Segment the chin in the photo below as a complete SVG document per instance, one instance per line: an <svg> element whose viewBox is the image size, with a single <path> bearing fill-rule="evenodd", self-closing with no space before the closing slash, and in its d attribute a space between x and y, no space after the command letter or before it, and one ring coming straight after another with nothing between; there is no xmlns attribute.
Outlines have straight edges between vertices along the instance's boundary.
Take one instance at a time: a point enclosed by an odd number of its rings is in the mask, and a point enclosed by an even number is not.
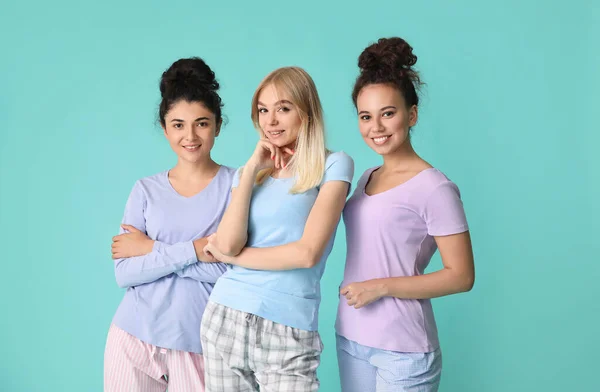
<svg viewBox="0 0 600 392"><path fill-rule="evenodd" d="M380 155L386 155L396 150L395 149L395 148L391 146L378 146L374 144L371 144L371 147L373 151Z"/></svg>
<svg viewBox="0 0 600 392"><path fill-rule="evenodd" d="M270 140L271 143L277 147L282 148L289 145L293 143L293 141L277 139L273 140Z"/></svg>
<svg viewBox="0 0 600 392"><path fill-rule="evenodd" d="M193 163L197 163L203 160L204 158L204 154L197 154L199 155L195 155L189 156L191 155L180 156L181 159L188 162Z"/></svg>

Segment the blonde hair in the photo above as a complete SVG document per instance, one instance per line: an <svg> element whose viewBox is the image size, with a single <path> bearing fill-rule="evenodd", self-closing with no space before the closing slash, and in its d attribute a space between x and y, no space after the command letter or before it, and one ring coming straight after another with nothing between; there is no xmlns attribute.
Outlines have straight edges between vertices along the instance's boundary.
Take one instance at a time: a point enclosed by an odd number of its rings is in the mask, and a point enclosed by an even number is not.
<svg viewBox="0 0 600 392"><path fill-rule="evenodd" d="M319 96L314 82L308 73L299 67L284 67L275 70L266 76L259 85L255 92L252 100L251 117L255 127L261 137L265 137L259 123L258 98L262 90L269 85L273 85L277 91L284 92L287 97L297 109L301 122L294 154L287 165L296 177L296 181L290 190L293 194L302 193L317 186L321 183L325 170L325 163L327 151L325 145L325 136L323 112ZM260 172L257 177L256 183L261 185L272 172L272 168Z"/></svg>

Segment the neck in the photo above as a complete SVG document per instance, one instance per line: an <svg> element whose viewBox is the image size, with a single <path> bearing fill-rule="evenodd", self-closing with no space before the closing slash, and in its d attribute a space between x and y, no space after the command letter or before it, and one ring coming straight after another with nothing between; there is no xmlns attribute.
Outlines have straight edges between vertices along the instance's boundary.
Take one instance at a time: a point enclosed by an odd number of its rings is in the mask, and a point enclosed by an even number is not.
<svg viewBox="0 0 600 392"><path fill-rule="evenodd" d="M408 138L397 150L389 154L383 155L383 160L382 171L395 170L406 170L410 168L415 162L421 160L414 150Z"/></svg>
<svg viewBox="0 0 600 392"><path fill-rule="evenodd" d="M219 166L216 162L215 163L210 156L204 160L196 162L190 162L179 159L177 165L169 172L173 175L183 179L194 180L201 180L214 175Z"/></svg>

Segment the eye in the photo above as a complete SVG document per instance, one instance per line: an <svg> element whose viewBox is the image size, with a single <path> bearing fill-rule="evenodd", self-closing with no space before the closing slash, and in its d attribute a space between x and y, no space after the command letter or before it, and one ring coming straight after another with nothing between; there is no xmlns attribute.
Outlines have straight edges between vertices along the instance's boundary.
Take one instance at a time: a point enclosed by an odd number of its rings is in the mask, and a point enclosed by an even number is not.
<svg viewBox="0 0 600 392"><path fill-rule="evenodd" d="M291 109L287 107L283 106L279 108L278 111L285 112L289 112Z"/></svg>
<svg viewBox="0 0 600 392"><path fill-rule="evenodd" d="M199 127L203 128L208 126L209 124L208 122L204 121L200 122L198 124Z"/></svg>
<svg viewBox="0 0 600 392"><path fill-rule="evenodd" d="M266 113L268 112L266 108L258 108L258 113L261 114Z"/></svg>
<svg viewBox="0 0 600 392"><path fill-rule="evenodd" d="M172 126L176 129L181 129L183 128L183 124L181 123L176 123Z"/></svg>
<svg viewBox="0 0 600 392"><path fill-rule="evenodd" d="M360 119L363 121L367 121L371 119L371 116L369 115L363 115L359 117L361 118Z"/></svg>
<svg viewBox="0 0 600 392"><path fill-rule="evenodd" d="M385 117L390 117L394 115L396 113L392 111L387 111L383 113L382 116Z"/></svg>

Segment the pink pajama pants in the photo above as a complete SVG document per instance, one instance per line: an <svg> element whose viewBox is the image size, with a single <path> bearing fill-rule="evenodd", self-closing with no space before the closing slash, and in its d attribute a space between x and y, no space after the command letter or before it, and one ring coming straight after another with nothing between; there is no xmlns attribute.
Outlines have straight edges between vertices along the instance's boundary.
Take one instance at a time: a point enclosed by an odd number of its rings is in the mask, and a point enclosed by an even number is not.
<svg viewBox="0 0 600 392"><path fill-rule="evenodd" d="M204 357L200 354L162 348L143 342L112 324L108 334L105 352L104 365L104 392L165 392L168 386L168 392L195 392L204 391Z"/></svg>

